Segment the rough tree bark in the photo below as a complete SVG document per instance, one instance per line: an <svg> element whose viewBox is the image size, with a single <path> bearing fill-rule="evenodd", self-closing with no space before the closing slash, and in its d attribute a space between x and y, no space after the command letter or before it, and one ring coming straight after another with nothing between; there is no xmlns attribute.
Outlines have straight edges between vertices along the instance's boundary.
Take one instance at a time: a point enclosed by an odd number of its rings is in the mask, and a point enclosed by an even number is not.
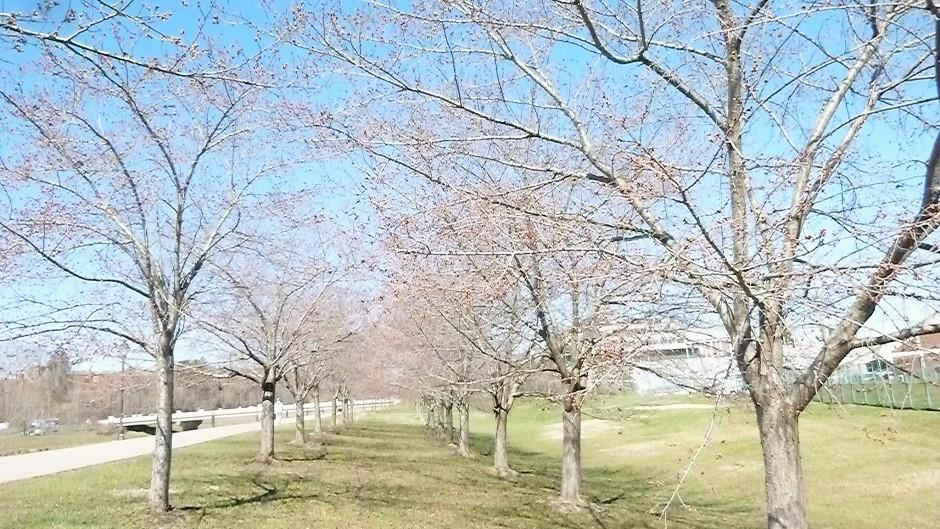
<svg viewBox="0 0 940 529"><path fill-rule="evenodd" d="M313 388L314 408L314 426L313 430L316 436L322 435L322 421L320 405L320 389L318 385Z"/></svg>
<svg viewBox="0 0 940 529"><path fill-rule="evenodd" d="M149 505L152 512L165 512L170 509L169 490L172 449L172 423L174 384L173 334L164 333L160 341L157 355L158 397L156 416L155 446L152 461L151 481L148 499Z"/></svg>
<svg viewBox="0 0 940 529"><path fill-rule="evenodd" d="M427 405L425 412L425 427L428 431L432 428L433 420L435 413L435 407L432 405Z"/></svg>
<svg viewBox="0 0 940 529"><path fill-rule="evenodd" d="M493 409L496 424L495 428L493 462L493 469L496 475L503 477L511 477L518 474L509 466L508 449L508 418L516 398L516 394L522 383L518 379L510 383L501 386L491 393L493 400Z"/></svg>
<svg viewBox="0 0 940 529"><path fill-rule="evenodd" d="M446 438L449 443L455 443L455 432L453 414L453 404L451 401L447 401L444 406L445 420L445 432Z"/></svg>
<svg viewBox="0 0 940 529"><path fill-rule="evenodd" d="M473 457L469 442L469 405L465 398L457 404L459 416L458 454L463 457L468 458Z"/></svg>
<svg viewBox="0 0 940 529"><path fill-rule="evenodd" d="M337 409L338 405L337 400L338 398L335 394L332 400L332 426L335 430L337 426Z"/></svg>
<svg viewBox="0 0 940 529"><path fill-rule="evenodd" d="M803 483L798 424L799 413L794 412L786 403L756 408L764 462L768 521L768 529L806 529L808 526L804 503L805 492Z"/></svg>
<svg viewBox="0 0 940 529"><path fill-rule="evenodd" d="M509 410L499 406L494 411L496 420L495 439L494 443L493 464L495 473L501 477L505 477L516 474L509 465L507 444L508 438L508 422Z"/></svg>
<svg viewBox="0 0 940 529"><path fill-rule="evenodd" d="M257 460L264 463L269 463L275 460L274 447L274 427L275 383L271 381L264 381L262 385L261 418L261 443L258 455Z"/></svg>
<svg viewBox="0 0 940 529"><path fill-rule="evenodd" d="M575 505L582 503L580 492L582 478L581 459L581 404L578 399L579 388L574 387L562 398L563 416L563 440L561 485L560 502Z"/></svg>
<svg viewBox="0 0 940 529"><path fill-rule="evenodd" d="M294 444L301 445L306 444L307 438L305 427L304 407L304 403L303 399L295 399L295 433L293 441Z"/></svg>
<svg viewBox="0 0 940 529"><path fill-rule="evenodd" d="M438 435L443 439L446 435L447 430L446 423L446 415L445 408L442 402L435 405L437 423L436 427Z"/></svg>

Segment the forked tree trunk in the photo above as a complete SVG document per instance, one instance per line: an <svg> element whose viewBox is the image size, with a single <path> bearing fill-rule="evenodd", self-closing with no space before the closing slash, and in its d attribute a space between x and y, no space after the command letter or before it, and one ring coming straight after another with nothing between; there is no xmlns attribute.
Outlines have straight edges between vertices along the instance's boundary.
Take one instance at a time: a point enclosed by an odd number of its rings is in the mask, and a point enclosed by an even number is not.
<svg viewBox="0 0 940 529"><path fill-rule="evenodd" d="M319 387L315 387L313 392L314 402L314 426L313 430L316 435L322 435L322 420L320 406L320 394Z"/></svg>
<svg viewBox="0 0 940 529"><path fill-rule="evenodd" d="M581 464L581 407L573 395L568 395L563 400L563 441L561 487L560 502L576 505L582 502L580 491L582 475Z"/></svg>
<svg viewBox="0 0 940 529"><path fill-rule="evenodd" d="M160 350L157 356L158 394L156 414L155 446L153 454L151 480L148 501L150 510L156 513L167 512L170 508L169 491L172 451L172 422L174 387L174 363L172 345L170 339L164 338L160 344Z"/></svg>
<svg viewBox="0 0 940 529"><path fill-rule="evenodd" d="M307 439L305 427L304 407L304 403L303 399L295 399L295 435L293 441L294 444L302 445L307 443Z"/></svg>
<svg viewBox="0 0 940 529"><path fill-rule="evenodd" d="M798 414L780 405L757 406L757 415L763 455L768 519L768 529L807 529L808 525L805 509L804 495L798 424Z"/></svg>
<svg viewBox="0 0 940 529"><path fill-rule="evenodd" d="M262 384L261 421L261 428L260 449L257 457L258 461L267 463L274 460L274 422L275 386L274 382L267 381Z"/></svg>
<svg viewBox="0 0 940 529"><path fill-rule="evenodd" d="M468 458L472 457L469 440L469 404L465 401L458 404L459 420L458 454L463 457Z"/></svg>
<svg viewBox="0 0 940 529"><path fill-rule="evenodd" d="M514 472L509 465L508 458L508 448L507 444L508 438L508 411L500 406L495 410L496 421L495 442L494 446L493 459L494 470L497 475L504 477L514 474Z"/></svg>

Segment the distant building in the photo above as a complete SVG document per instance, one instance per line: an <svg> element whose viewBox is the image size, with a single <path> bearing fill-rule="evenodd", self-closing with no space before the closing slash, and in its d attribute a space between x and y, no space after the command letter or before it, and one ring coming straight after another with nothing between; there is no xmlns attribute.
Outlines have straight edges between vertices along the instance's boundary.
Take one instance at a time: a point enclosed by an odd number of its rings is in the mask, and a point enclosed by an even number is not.
<svg viewBox="0 0 940 529"><path fill-rule="evenodd" d="M608 346L615 360L610 366L600 370L594 375L600 384L619 386L642 394L702 392L713 393L728 393L742 390L744 386L731 355L731 341L722 327L709 327L685 325L674 320L652 320L630 325L618 330Z"/></svg>
<svg viewBox="0 0 940 529"><path fill-rule="evenodd" d="M933 380L940 378L940 332L913 338L899 343L892 343L856 350L848 356L832 377L836 382L852 382L904 380L911 377Z"/></svg>

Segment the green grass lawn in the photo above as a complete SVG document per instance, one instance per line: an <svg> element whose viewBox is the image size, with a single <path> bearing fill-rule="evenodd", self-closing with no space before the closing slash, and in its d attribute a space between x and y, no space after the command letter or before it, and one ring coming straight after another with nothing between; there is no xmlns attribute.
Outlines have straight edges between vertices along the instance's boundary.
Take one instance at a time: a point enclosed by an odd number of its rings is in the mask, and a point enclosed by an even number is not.
<svg viewBox="0 0 940 529"><path fill-rule="evenodd" d="M10 455L68 447L117 440L116 434L102 434L89 430L64 430L57 432L53 432L38 436L26 436L19 433L3 433L0 437L0 457ZM133 432L127 432L127 437L131 437L145 435Z"/></svg>
<svg viewBox="0 0 940 529"><path fill-rule="evenodd" d="M371 415L367 420L302 448L288 446L290 428L278 432L281 462L270 467L255 463L256 435L246 435L182 449L174 457L172 500L176 508L169 515L153 517L144 509L150 462L147 457L0 486L0 528L142 527L189 528L263 527L267 528L529 528L560 527L664 528L664 521L658 514L714 415L710 409L634 410L629 407L649 401L634 398L594 399L584 420L585 493L593 507L580 513L561 513L553 507L559 469L560 435L557 410L549 404L519 403L510 422L511 460L521 476L508 482L488 473L492 421L483 410L473 415L475 460L461 460L445 442L424 431L413 408L404 407ZM940 516L939 413L890 411L863 407L840 409L816 405L801 422L813 528L934 528ZM714 434L681 492L683 502L667 513L670 528L750 528L763 526L763 488L759 446L751 412L742 405L720 409ZM661 403L704 402L700 399L668 398Z"/></svg>
<svg viewBox="0 0 940 529"><path fill-rule="evenodd" d="M718 410L630 410L636 399L596 399L588 407L583 426L583 453L587 494L596 502L639 506L659 513L702 440L714 416L716 423L710 439L680 493L684 504L666 514L670 519L697 527L758 527L763 524L764 494L760 447L753 412L740 402ZM940 413L896 411L867 407L829 407L816 403L800 420L811 524L816 528L849 527L879 529L889 527L922 528L935 527L940 519L940 466L935 455L940 449ZM558 472L555 458L560 452L560 430L554 406L526 403L512 413L516 415L510 426L510 440L517 449L552 457L540 473ZM473 424L478 428L490 428L489 414L480 414ZM517 464L531 464L523 458Z"/></svg>
<svg viewBox="0 0 940 529"><path fill-rule="evenodd" d="M5 456L104 442L118 440L116 430L111 433L104 433L86 428L65 427L61 430L37 436L26 436L19 432L3 432L0 436L0 457ZM219 418L214 426L225 426L256 421L253 417ZM131 438L145 436L148 434L131 431L126 431L125 438ZM211 427L211 422L207 420L199 427L202 429Z"/></svg>
<svg viewBox="0 0 940 529"><path fill-rule="evenodd" d="M908 382L869 382L856 384L840 383L827 384L825 391L819 393L817 400L824 403L837 403L866 405L902 409L940 409L940 388L932 383L926 384L921 381Z"/></svg>

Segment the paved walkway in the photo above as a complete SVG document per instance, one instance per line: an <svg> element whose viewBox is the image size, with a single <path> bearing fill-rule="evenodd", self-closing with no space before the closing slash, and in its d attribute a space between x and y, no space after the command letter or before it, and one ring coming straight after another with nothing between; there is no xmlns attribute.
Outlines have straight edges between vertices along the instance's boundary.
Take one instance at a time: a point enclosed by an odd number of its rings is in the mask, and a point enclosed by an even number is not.
<svg viewBox="0 0 940 529"><path fill-rule="evenodd" d="M0 483L9 482L81 468L89 466L151 454L154 448L154 438L150 436L84 445L73 447L0 457ZM248 423L174 433L173 440L173 449L180 448L243 433L259 430L259 422Z"/></svg>
<svg viewBox="0 0 940 529"><path fill-rule="evenodd" d="M660 410L711 410L715 408L715 404L695 403L672 403L674 404L640 405L631 406L630 409L637 410L651 411ZM722 403L720 407L728 407L727 404Z"/></svg>

